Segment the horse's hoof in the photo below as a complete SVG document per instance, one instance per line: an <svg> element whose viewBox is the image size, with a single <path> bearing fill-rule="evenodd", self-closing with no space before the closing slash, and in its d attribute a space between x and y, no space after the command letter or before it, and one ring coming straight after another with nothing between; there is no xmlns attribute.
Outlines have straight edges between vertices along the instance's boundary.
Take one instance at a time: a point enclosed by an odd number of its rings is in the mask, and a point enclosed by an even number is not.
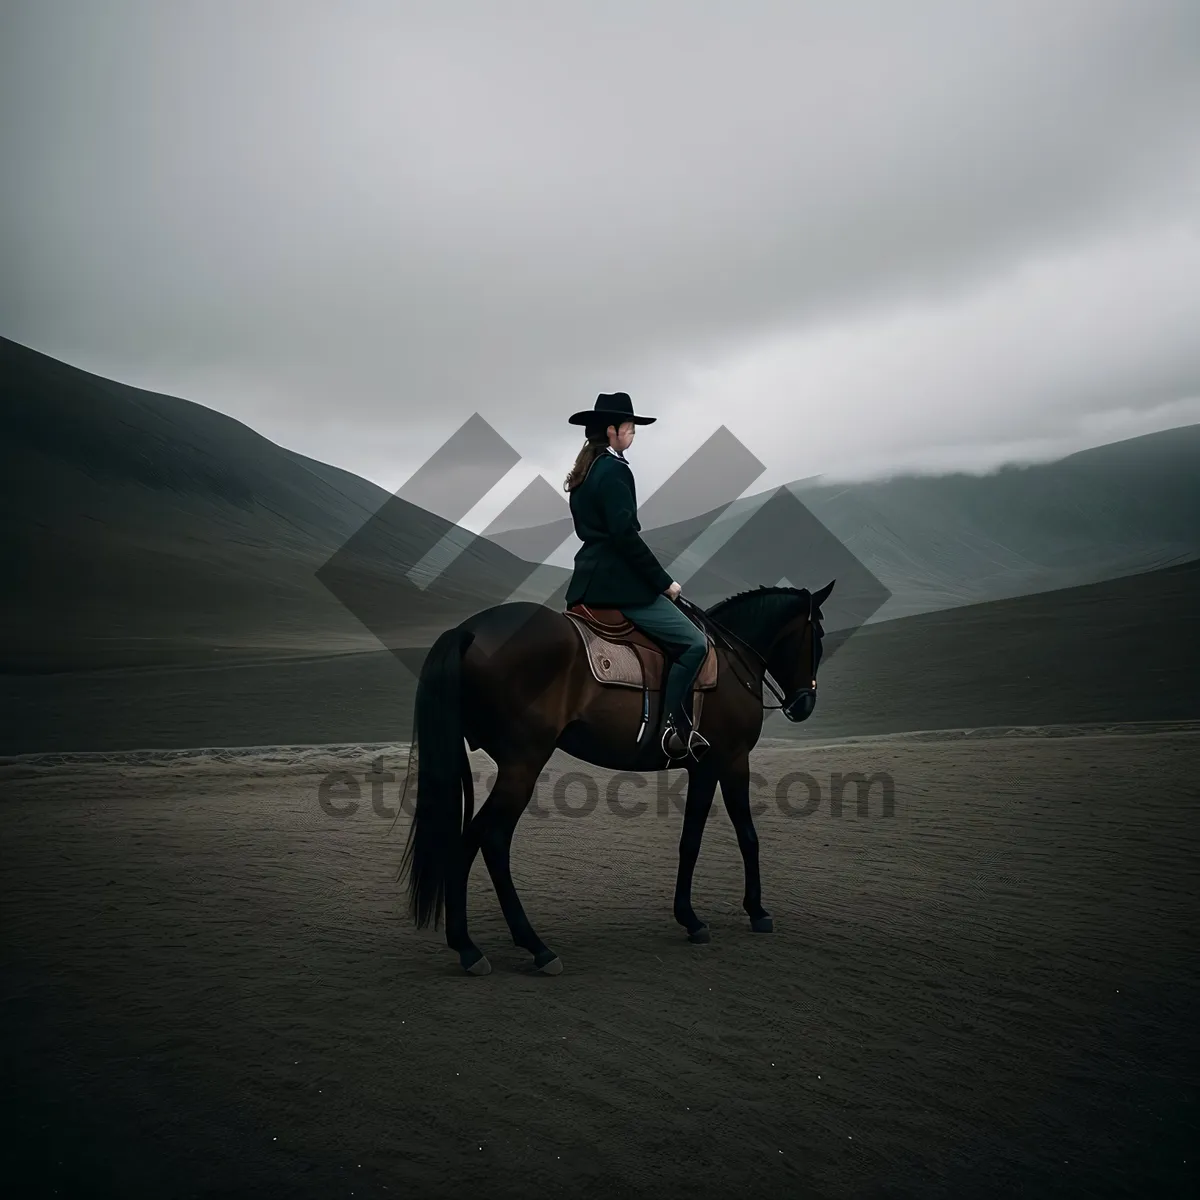
<svg viewBox="0 0 1200 1200"><path fill-rule="evenodd" d="M703 924L687 934L689 942L696 944L708 944L711 940L711 934L708 926Z"/></svg>
<svg viewBox="0 0 1200 1200"><path fill-rule="evenodd" d="M489 960L477 949L460 955L460 962L467 973L477 976L485 976L491 973L491 966Z"/></svg>
<svg viewBox="0 0 1200 1200"><path fill-rule="evenodd" d="M546 950L535 955L534 962L535 969L539 972L546 975L555 976L562 973L563 967L561 960L553 951Z"/></svg>
<svg viewBox="0 0 1200 1200"><path fill-rule="evenodd" d="M769 915L765 916L751 919L751 928L754 933L773 933L773 918Z"/></svg>

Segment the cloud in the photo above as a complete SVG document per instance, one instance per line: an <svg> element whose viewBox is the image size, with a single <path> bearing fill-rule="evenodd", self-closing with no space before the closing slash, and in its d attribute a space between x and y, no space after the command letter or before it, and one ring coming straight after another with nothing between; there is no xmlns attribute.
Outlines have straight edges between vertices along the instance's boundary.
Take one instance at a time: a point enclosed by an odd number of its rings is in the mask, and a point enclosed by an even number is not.
<svg viewBox="0 0 1200 1200"><path fill-rule="evenodd" d="M853 463L983 462L1007 446L1067 444L1099 428L1084 418L1125 405L1135 414L1183 398L1190 377L1186 342L1158 287L1191 299L1172 251L1193 262L1184 220L1197 210L1198 13L1193 3L795 4L236 5L89 4L12 5L0 78L2 247L11 283L0 302L2 332L83 367L228 411L280 442L394 486L475 410L557 482L576 446L564 417L603 390L629 389L642 408L671 416L637 447L671 445L653 455L660 479L722 419L787 478Z"/></svg>
<svg viewBox="0 0 1200 1200"><path fill-rule="evenodd" d="M1193 336L1200 307L1200 228L1182 225L1134 237L1089 244L1022 262L967 292L890 307L857 320L808 326L750 343L718 364L691 372L686 397L669 411L678 419L689 409L737 411L737 435L771 467L756 486L784 483L798 472L850 479L872 477L898 470L990 469L1003 463L1058 457L1082 446L1200 421L1200 340Z"/></svg>

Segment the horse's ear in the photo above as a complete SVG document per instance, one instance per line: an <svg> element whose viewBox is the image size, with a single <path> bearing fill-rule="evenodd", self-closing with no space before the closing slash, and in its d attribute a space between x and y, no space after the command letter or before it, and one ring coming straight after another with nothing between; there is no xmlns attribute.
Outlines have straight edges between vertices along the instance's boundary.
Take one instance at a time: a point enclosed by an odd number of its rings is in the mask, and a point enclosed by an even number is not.
<svg viewBox="0 0 1200 1200"><path fill-rule="evenodd" d="M833 590L836 580L831 580L825 587L813 595L812 599L817 609L821 606Z"/></svg>

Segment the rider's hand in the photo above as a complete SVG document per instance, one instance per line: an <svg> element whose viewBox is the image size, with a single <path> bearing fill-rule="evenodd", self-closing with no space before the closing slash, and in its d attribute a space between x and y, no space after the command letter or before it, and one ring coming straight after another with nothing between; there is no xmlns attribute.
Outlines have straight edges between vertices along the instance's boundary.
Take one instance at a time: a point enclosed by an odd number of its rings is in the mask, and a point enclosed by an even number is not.
<svg viewBox="0 0 1200 1200"><path fill-rule="evenodd" d="M674 600L681 594L681 585L677 582L672 582L664 594L669 600Z"/></svg>

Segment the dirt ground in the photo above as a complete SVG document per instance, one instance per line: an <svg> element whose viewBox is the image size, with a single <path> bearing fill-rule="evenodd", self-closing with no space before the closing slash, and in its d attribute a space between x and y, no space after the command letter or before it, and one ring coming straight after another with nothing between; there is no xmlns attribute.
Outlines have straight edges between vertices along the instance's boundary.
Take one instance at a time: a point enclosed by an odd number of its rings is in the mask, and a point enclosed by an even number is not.
<svg viewBox="0 0 1200 1200"><path fill-rule="evenodd" d="M742 867L727 816L715 806L696 873L695 905L713 929L710 946L690 946L670 915L680 817L666 788L682 775L612 783L611 774L558 758L513 844L514 876L534 925L566 966L559 978L536 976L510 941L481 861L472 881L472 933L495 967L489 978L466 977L437 932L412 930L395 877L408 822L389 819L398 783L363 780L378 752L384 773L404 765L398 749L9 761L0 766L5 1154L12 1195L360 1197L675 1196L1155 1196L1196 1194L1200 731L1182 728L1089 735L864 739L822 747L770 744L755 752L764 897L777 931L755 936L740 910ZM886 772L895 791L889 816L879 778L862 815L850 788L839 816L830 802L832 774ZM610 798L646 809L621 816Z"/></svg>

